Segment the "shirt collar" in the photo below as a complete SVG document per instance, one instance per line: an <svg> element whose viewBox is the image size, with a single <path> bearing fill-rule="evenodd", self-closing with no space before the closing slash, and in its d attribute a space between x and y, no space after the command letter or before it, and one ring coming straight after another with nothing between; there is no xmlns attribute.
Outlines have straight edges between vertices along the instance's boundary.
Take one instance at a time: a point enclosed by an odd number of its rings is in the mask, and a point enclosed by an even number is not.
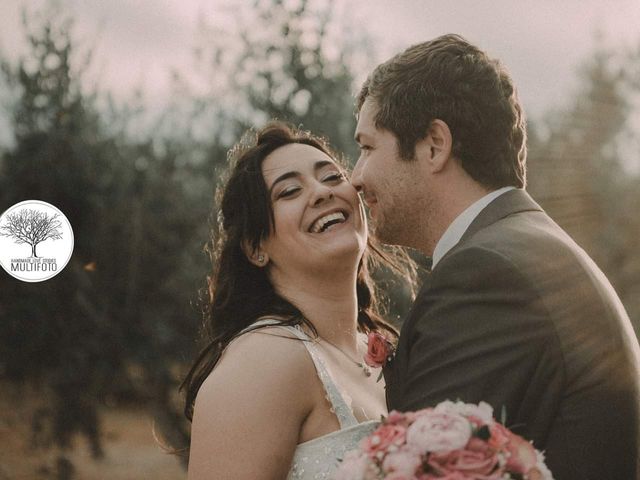
<svg viewBox="0 0 640 480"><path fill-rule="evenodd" d="M434 250L432 258L432 270L440 260L445 256L447 252L457 244L460 240L473 221L485 207L489 205L492 201L501 195L516 188L512 186L507 186L491 192L478 200L471 205L465 210L451 223L438 242Z"/></svg>

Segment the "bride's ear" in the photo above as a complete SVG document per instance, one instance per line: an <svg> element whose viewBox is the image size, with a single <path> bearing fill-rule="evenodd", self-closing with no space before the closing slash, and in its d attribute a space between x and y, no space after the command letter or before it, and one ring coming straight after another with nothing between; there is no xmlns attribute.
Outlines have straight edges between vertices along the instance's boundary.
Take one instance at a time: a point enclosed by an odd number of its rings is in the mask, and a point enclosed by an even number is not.
<svg viewBox="0 0 640 480"><path fill-rule="evenodd" d="M249 262L256 266L261 268L266 266L269 261L268 254L262 250L261 245L255 248L247 241L243 241L242 245L242 249L247 258Z"/></svg>

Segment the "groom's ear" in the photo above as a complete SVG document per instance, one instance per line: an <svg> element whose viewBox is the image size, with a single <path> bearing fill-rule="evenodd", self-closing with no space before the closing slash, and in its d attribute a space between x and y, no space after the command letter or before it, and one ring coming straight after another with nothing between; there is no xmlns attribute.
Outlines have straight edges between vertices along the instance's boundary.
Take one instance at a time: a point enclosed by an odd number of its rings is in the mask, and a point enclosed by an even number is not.
<svg viewBox="0 0 640 480"><path fill-rule="evenodd" d="M416 155L420 158L425 160L428 170L432 173L437 173L443 170L447 164L451 156L452 144L452 138L450 130L447 124L440 119L436 119L431 122L426 136L416 144Z"/></svg>

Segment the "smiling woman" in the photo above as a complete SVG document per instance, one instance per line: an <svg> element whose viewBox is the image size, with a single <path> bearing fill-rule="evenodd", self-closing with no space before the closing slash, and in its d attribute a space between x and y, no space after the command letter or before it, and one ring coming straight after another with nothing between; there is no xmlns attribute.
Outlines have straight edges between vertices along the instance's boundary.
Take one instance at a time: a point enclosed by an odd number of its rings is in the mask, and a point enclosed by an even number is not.
<svg viewBox="0 0 640 480"><path fill-rule="evenodd" d="M310 145L300 144L290 144L275 151L266 158L262 166L263 175L269 190L274 214L274 234L263 241L260 250L265 252L272 264L270 275L272 282L287 289L290 284L300 288L308 281L313 283L317 280L308 276L309 267L318 273L323 269L329 277L335 278L337 271L343 271L354 286L357 268L366 247L367 234L365 221L356 190L347 180L339 165L326 153ZM289 283L288 278L297 278L295 283Z"/></svg>
<svg viewBox="0 0 640 480"><path fill-rule="evenodd" d="M209 283L210 298L205 318L208 346L202 351L183 384L187 391L186 416L192 420L189 479L229 478L278 479L327 478L335 470L339 458L374 428L380 415L386 413L383 382L377 382L363 362L367 332L378 332L393 341L398 334L378 314L374 286L369 274L370 263L377 258L399 265L371 244L357 191L349 182L338 158L321 138L281 123L271 123L257 133L249 132L230 153L230 176L220 192L218 222L211 249L213 270Z"/></svg>

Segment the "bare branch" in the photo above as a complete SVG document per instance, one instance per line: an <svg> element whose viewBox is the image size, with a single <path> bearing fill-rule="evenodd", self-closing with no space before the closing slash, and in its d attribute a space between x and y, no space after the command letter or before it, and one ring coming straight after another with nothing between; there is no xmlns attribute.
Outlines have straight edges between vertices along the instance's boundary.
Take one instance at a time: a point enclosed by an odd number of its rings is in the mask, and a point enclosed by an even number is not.
<svg viewBox="0 0 640 480"><path fill-rule="evenodd" d="M33 209L23 209L17 212L9 214L5 225L0 226L0 236L15 238L15 243L20 244L26 243L32 246L32 247L48 239L58 240L62 238L62 223L58 220L59 214L51 216L45 212L38 211Z"/></svg>

